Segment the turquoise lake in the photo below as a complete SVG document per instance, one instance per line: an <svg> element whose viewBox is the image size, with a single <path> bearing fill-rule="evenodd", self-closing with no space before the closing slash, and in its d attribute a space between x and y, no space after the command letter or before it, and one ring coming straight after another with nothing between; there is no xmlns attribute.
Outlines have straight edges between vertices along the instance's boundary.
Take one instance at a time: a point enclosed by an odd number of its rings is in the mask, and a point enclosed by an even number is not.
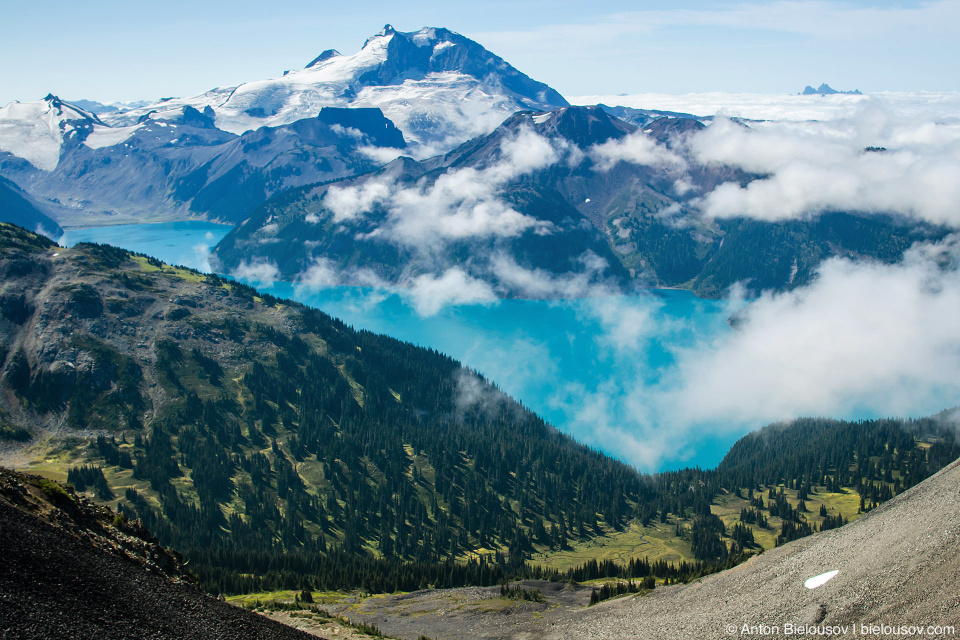
<svg viewBox="0 0 960 640"><path fill-rule="evenodd" d="M700 299L685 291L654 290L646 294L556 301L504 300L491 304L449 306L432 316L420 317L404 291L350 287L338 287L311 291L283 281L267 286L250 283L278 297L291 298L320 309L353 326L392 336L446 353L478 372L553 424L580 441L650 472L696 465L705 468L715 466L732 443L749 428L736 425L699 425L694 437L688 429L670 445L673 426L643 415L643 395L657 389L671 377L676 350L694 348L729 333L727 303ZM204 222L178 222L161 224L131 225L68 230L60 242L64 247L87 241L111 244L159 258L163 261L208 271L207 253L231 228Z"/></svg>

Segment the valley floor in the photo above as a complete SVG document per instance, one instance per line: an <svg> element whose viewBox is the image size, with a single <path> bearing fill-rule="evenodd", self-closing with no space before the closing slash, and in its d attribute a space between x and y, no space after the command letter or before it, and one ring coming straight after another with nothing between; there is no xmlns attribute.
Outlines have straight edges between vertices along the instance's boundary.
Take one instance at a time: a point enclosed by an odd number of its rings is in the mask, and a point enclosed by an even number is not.
<svg viewBox="0 0 960 640"><path fill-rule="evenodd" d="M460 640L522 637L526 634L536 635L549 628L562 624L587 607L593 586L540 581L523 581L519 586L530 591L537 590L542 594L544 602L517 600L501 597L500 586L436 590L424 590L410 593L367 596L348 596L316 597L317 603L310 607L324 613L309 611L273 611L269 600L259 611L270 618L320 636L352 638L356 631L332 621L329 616L344 619L356 625L367 625L390 637L416 640L422 636L437 640ZM244 596L227 599L232 603L247 607L254 606L260 596ZM294 593L274 594L275 600L292 602ZM333 628L339 628L344 635L334 634Z"/></svg>
<svg viewBox="0 0 960 640"><path fill-rule="evenodd" d="M704 638L742 637L770 638L829 633L836 637L890 637L906 635L929 638L954 638L960 630L960 597L953 587L960 581L960 465L955 464L843 528L816 534L769 551L737 567L689 584L660 587L646 594L623 597L587 607L591 586L525 581L522 586L542 591L544 603L511 601L500 597L499 587L425 591L384 596L318 599L317 607L354 622L374 625L386 635L413 640L424 636L436 640L497 639L524 640ZM804 587L805 580L831 570L840 571L836 578L813 590ZM311 614L271 614L276 619L310 620ZM255 595L231 600L249 602Z"/></svg>

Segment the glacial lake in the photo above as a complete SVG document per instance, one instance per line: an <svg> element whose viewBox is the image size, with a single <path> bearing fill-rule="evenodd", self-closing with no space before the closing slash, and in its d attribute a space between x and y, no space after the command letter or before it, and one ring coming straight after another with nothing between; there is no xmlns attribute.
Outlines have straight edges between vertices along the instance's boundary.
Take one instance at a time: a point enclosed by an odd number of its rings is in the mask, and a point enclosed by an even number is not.
<svg viewBox="0 0 960 640"><path fill-rule="evenodd" d="M490 304L447 306L434 315L421 317L403 290L344 287L309 290L284 281L269 285L250 283L278 297L295 299L343 320L354 327L381 333L446 353L496 383L498 387L574 438L649 472L691 466L714 468L734 440L758 425L698 425L693 438L687 428L671 447L671 431L678 427L644 415L644 394L655 393L674 373L675 353L721 338L732 330L726 322L731 310L726 302L700 299L685 291L655 290L643 294L556 301L503 300ZM87 241L110 244L158 258L166 262L209 271L208 252L231 228L206 222L177 222L160 224L128 225L67 230L60 242L64 247Z"/></svg>

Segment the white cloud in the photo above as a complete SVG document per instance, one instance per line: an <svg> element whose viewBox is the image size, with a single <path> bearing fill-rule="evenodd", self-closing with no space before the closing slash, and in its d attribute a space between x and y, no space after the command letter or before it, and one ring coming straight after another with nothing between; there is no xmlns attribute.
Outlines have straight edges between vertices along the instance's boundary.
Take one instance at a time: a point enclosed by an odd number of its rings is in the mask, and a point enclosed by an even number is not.
<svg viewBox="0 0 960 640"><path fill-rule="evenodd" d="M547 228L544 224L531 217L520 213L496 196L499 183L490 181L488 173L470 168L466 168L441 175L431 186L399 190L392 198L387 226L377 230L372 235L415 247L434 248L452 240L488 237L515 237L532 228Z"/></svg>
<svg viewBox="0 0 960 640"><path fill-rule="evenodd" d="M256 288L270 288L280 277L280 273L275 262L264 259L254 259L241 262L231 274L235 278L252 283Z"/></svg>
<svg viewBox="0 0 960 640"><path fill-rule="evenodd" d="M624 421L619 417L622 407L617 399L622 390L617 382L611 380L603 384L593 393L578 385L568 385L562 394L572 418L569 426L578 439L611 451L616 451L617 456L643 470L656 470L667 451L667 436L652 430L637 429L637 424L643 422L643 416L636 414Z"/></svg>
<svg viewBox="0 0 960 640"><path fill-rule="evenodd" d="M297 285L297 289L304 291L314 291L339 285L341 281L340 271L335 262L326 258L316 258L305 271L298 275L296 279ZM303 295L299 290L296 295Z"/></svg>
<svg viewBox="0 0 960 640"><path fill-rule="evenodd" d="M55 235L50 231L45 228L42 224L38 222L34 231L36 234L44 236L52 240L57 241L62 234Z"/></svg>
<svg viewBox="0 0 960 640"><path fill-rule="evenodd" d="M339 124L333 123L335 124L330 125L330 130L340 136L351 137L358 140L362 139L365 134L361 131L352 127L345 127Z"/></svg>
<svg viewBox="0 0 960 640"><path fill-rule="evenodd" d="M515 407L509 400L508 396L497 388L490 386L489 381L484 380L472 370L462 367L457 374L457 385L455 401L457 409L460 414L476 409L486 412L492 411L497 412L505 408Z"/></svg>
<svg viewBox="0 0 960 640"><path fill-rule="evenodd" d="M681 169L686 166L686 162L678 155L662 145L658 145L654 139L641 131L637 131L621 139L611 139L590 148L589 153L600 171L607 171L621 161L640 165Z"/></svg>
<svg viewBox="0 0 960 640"><path fill-rule="evenodd" d="M807 415L839 417L926 415L956 404L960 392L960 242L960 234L938 245L920 245L909 251L902 264L891 265L835 258L825 262L814 282L791 292L765 295L751 302L734 297L713 313L714 321L699 313L689 316L651 300L620 297L591 299L579 304L581 324L596 322L602 330L594 334L597 377L553 375L562 382L547 401L547 411L560 412L560 426L583 442L598 446L643 469L654 471L666 460L679 461L704 450L705 442L727 442L740 434L773 422ZM735 330L701 332L688 323L713 323L735 312L740 320ZM555 344L537 356L542 361L567 358ZM512 380L510 389L536 388L536 374L529 371L530 382ZM653 364L649 350L666 350L665 363ZM499 380L497 367L487 365L492 377ZM692 303L716 308L716 303L701 301Z"/></svg>
<svg viewBox="0 0 960 640"><path fill-rule="evenodd" d="M211 263L211 249L209 244L205 243L199 243L193 246L194 255L192 264L188 265L203 273L211 273L213 269Z"/></svg>
<svg viewBox="0 0 960 640"><path fill-rule="evenodd" d="M589 251L579 258L585 268L583 272L555 274L542 269L528 269L516 263L512 256L502 253L491 256L490 267L493 274L502 286L519 292L524 296L535 298L576 298L591 295L604 295L616 290L616 286L609 286L602 281L602 275L609 265L604 259Z"/></svg>
<svg viewBox="0 0 960 640"><path fill-rule="evenodd" d="M403 296L410 299L417 313L422 317L434 315L447 305L474 304L489 304L497 301L497 297L491 287L484 281L471 277L458 267L452 267L439 276L424 274L417 276L411 280L409 289L402 292Z"/></svg>
<svg viewBox="0 0 960 640"><path fill-rule="evenodd" d="M598 321L603 330L598 339L600 346L607 346L621 351L630 350L637 351L657 330L653 323L664 320L656 317L663 304L654 302L640 306L633 303L632 299L619 295L607 295L589 300L583 309L583 314Z"/></svg>
<svg viewBox="0 0 960 640"><path fill-rule="evenodd" d="M359 286L381 289L391 287L373 271L367 268L350 267L342 269L335 261L325 257L315 257L307 268L295 277L295 295L299 297L305 297L320 290L344 285Z"/></svg>
<svg viewBox="0 0 960 640"><path fill-rule="evenodd" d="M680 178L674 181L673 187L674 191L677 195L682 196L694 190L695 186L691 182L684 178Z"/></svg>
<svg viewBox="0 0 960 640"><path fill-rule="evenodd" d="M606 104L642 109L653 109L707 116L720 115L752 119L796 122L829 121L849 118L867 102L873 100L880 100L892 111L902 117L942 121L956 118L960 110L960 91L939 92L881 92L868 95L848 95L810 96L781 93L733 93L719 92L675 94L649 93L625 95L600 95L566 96L572 104L585 105Z"/></svg>
<svg viewBox="0 0 960 640"><path fill-rule="evenodd" d="M378 204L387 211L386 220L367 236L430 253L442 247L449 242L469 238L499 237L515 237L531 229L538 233L549 233L553 225L520 213L500 198L500 192L504 185L518 177L557 162L561 154L550 141L523 127L513 136L502 140L497 159L489 166L481 169L465 168L446 172L429 185L424 181L408 188L383 177L373 179L359 186L331 187L324 198L324 204L333 214L334 223L359 219Z"/></svg>
<svg viewBox="0 0 960 640"><path fill-rule="evenodd" d="M370 211L373 207L389 198L391 194L391 187L376 180L371 180L359 186L349 186L345 187L333 186L328 190L323 199L323 203L333 214L333 222L338 223L353 220Z"/></svg>
<svg viewBox="0 0 960 640"><path fill-rule="evenodd" d="M848 415L863 407L881 415L903 415L926 411L940 401L953 405L960 396L960 285L960 238L954 236L938 246L922 245L910 250L901 265L887 265L834 258L821 265L818 278L809 285L788 293L765 294L744 309L741 326L724 340L679 352L677 385L659 395L659 408L688 430L698 422L723 421L758 426L773 420L808 415Z"/></svg>
<svg viewBox="0 0 960 640"><path fill-rule="evenodd" d="M405 150L396 148L388 147L365 146L358 149L359 152L373 160L382 164L386 164L405 154Z"/></svg>
<svg viewBox="0 0 960 640"><path fill-rule="evenodd" d="M507 182L517 177L549 166L556 163L559 159L559 154L549 140L537 134L527 127L522 127L514 137L506 138L501 144L501 161L485 171L485 176L499 184Z"/></svg>
<svg viewBox="0 0 960 640"><path fill-rule="evenodd" d="M736 167L761 176L742 187L734 182L724 183L697 201L704 213L713 218L744 216L768 220L781 220L812 215L829 210L905 214L939 224L960 225L960 125L897 117L878 103L866 103L854 117L829 123L760 123L747 127L721 119L689 140L692 156L700 163ZM885 147L885 152L865 152L865 147Z"/></svg>

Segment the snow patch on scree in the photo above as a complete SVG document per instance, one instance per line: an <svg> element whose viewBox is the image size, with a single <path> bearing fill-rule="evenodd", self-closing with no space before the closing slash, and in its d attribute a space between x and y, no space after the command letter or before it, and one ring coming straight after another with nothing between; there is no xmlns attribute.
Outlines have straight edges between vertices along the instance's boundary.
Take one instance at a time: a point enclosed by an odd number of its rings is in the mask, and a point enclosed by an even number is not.
<svg viewBox="0 0 960 640"><path fill-rule="evenodd" d="M823 585L839 574L839 570L834 570L809 578L804 582L804 586L808 589L814 589Z"/></svg>

